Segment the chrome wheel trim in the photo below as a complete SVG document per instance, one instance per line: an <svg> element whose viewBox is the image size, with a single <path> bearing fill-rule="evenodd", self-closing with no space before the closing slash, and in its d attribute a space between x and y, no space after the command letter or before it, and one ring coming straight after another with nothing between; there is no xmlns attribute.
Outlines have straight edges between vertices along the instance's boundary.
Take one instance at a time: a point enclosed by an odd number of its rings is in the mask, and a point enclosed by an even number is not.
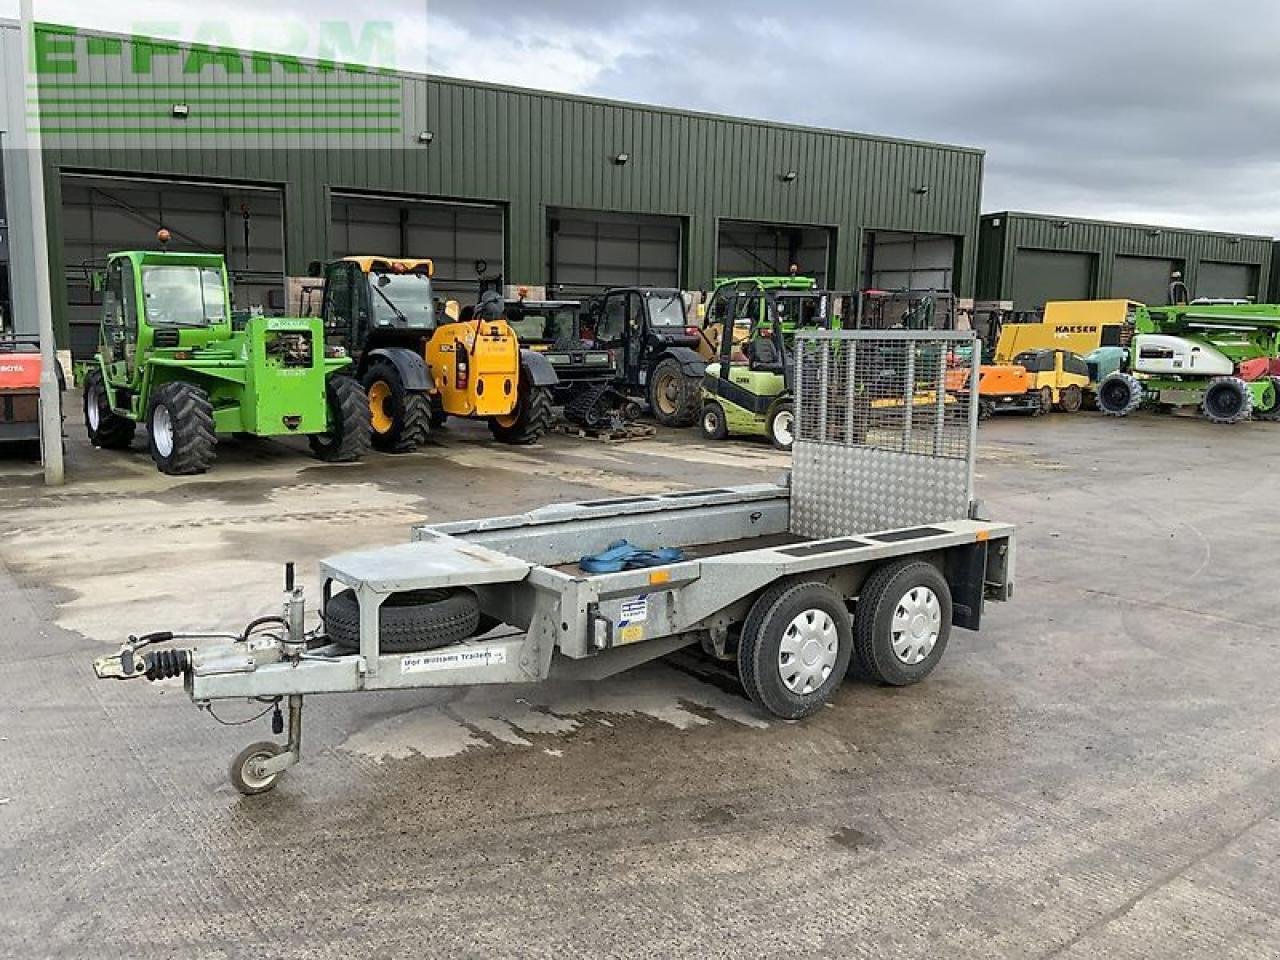
<svg viewBox="0 0 1280 960"><path fill-rule="evenodd" d="M934 649L942 630L942 609L937 596L929 587L921 585L910 588L900 599L895 607L891 628L891 643L895 655L901 663L910 666L916 665L926 659Z"/></svg>
<svg viewBox="0 0 1280 960"><path fill-rule="evenodd" d="M825 610L809 609L796 616L785 629L779 646L778 665L780 678L790 692L802 696L812 694L824 684L834 668L838 655L839 637L834 620Z"/></svg>

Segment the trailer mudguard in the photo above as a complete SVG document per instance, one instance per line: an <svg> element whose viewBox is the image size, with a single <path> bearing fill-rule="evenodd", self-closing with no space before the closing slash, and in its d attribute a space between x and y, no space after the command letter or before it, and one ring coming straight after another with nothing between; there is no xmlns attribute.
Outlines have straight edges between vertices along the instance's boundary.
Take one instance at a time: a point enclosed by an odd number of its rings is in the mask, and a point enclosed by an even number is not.
<svg viewBox="0 0 1280 960"><path fill-rule="evenodd" d="M371 366L375 358L385 359L393 365L400 377L403 387L410 391L428 391L432 386L427 365L422 354L406 347L382 347L374 350L367 354L360 368L361 376Z"/></svg>
<svg viewBox="0 0 1280 960"><path fill-rule="evenodd" d="M701 378L705 372L706 360L694 349L682 346L672 346L665 349L662 355L657 358L655 364L665 357L671 357L677 360L686 374L692 377Z"/></svg>
<svg viewBox="0 0 1280 960"><path fill-rule="evenodd" d="M521 379L539 387L550 387L559 385L559 378L553 366L545 356L523 347L520 352Z"/></svg>

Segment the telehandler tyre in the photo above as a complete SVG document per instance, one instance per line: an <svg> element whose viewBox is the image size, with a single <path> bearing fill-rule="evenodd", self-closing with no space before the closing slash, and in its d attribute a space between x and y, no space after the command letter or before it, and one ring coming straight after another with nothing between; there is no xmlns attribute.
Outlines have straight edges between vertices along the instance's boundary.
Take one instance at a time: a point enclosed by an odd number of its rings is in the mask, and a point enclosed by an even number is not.
<svg viewBox="0 0 1280 960"><path fill-rule="evenodd" d="M648 399L653 416L661 425L673 427L688 427L697 422L700 410L701 379L688 376L679 360L668 355L654 367L648 383Z"/></svg>
<svg viewBox="0 0 1280 960"><path fill-rule="evenodd" d="M481 620L477 596L466 588L409 591L390 595L379 610L380 650L385 653L405 653L434 649L464 640L477 634ZM324 625L329 640L344 649L358 650L360 645L359 604L353 591L345 590L333 595L324 611Z"/></svg>
<svg viewBox="0 0 1280 960"><path fill-rule="evenodd" d="M1205 417L1213 423L1228 425L1248 419L1252 413L1253 403L1252 395L1247 384L1239 377L1225 376L1213 379L1206 389L1202 403L1202 410Z"/></svg>
<svg viewBox="0 0 1280 960"><path fill-rule="evenodd" d="M371 413L371 442L373 447L386 452L399 453L411 452L426 444L431 430L432 409L429 396L421 392L407 390L399 373L392 364L380 362L372 365L363 377L363 386L368 396Z"/></svg>
<svg viewBox="0 0 1280 960"><path fill-rule="evenodd" d="M136 428L134 421L116 414L111 410L103 378L99 370L94 369L87 374L83 390L84 414L87 435L92 445L105 449L127 449L131 444Z"/></svg>
<svg viewBox="0 0 1280 960"><path fill-rule="evenodd" d="M1142 403L1142 388L1140 382L1131 374L1120 372L1109 374L1100 384L1097 391L1097 403L1100 410L1108 416L1125 417L1137 410Z"/></svg>
<svg viewBox="0 0 1280 960"><path fill-rule="evenodd" d="M502 442L515 445L523 445L535 443L551 428L554 416L550 391L544 387L528 385L522 380L518 393L516 409L508 416L497 416L489 418L490 431L494 438Z"/></svg>
<svg viewBox="0 0 1280 960"><path fill-rule="evenodd" d="M360 384L351 377L343 374L329 376L326 383L326 393L328 413L328 428L325 433L310 435L309 440L312 451L317 458L327 462L351 462L359 459L370 450L371 412L368 398Z"/></svg>
<svg viewBox="0 0 1280 960"><path fill-rule="evenodd" d="M162 385L154 391L147 416L150 454L160 471L169 475L192 475L206 472L216 457L216 439L212 407L206 391L192 384L177 381Z"/></svg>

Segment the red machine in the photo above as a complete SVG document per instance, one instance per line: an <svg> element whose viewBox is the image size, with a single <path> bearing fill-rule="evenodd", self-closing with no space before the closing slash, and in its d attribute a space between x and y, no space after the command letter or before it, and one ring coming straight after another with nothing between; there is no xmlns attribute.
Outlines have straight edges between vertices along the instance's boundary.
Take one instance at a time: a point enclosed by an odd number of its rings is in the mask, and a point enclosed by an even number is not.
<svg viewBox="0 0 1280 960"><path fill-rule="evenodd" d="M40 439L39 384L41 369L40 345L36 337L13 336L0 337L0 443L19 442L38 444ZM61 387L63 378L60 373L59 380Z"/></svg>

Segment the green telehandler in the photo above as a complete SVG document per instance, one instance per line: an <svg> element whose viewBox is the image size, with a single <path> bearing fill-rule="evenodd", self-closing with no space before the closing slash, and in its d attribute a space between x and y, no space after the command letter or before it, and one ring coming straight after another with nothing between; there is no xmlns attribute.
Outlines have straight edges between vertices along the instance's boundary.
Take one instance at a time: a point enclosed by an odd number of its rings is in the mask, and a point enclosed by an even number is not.
<svg viewBox="0 0 1280 960"><path fill-rule="evenodd" d="M1137 308L1124 367L1104 377L1097 387L1097 407L1110 416L1125 417L1144 404L1160 409L1197 406L1208 421L1231 425L1246 419L1280 420L1280 305L1196 302Z"/></svg>
<svg viewBox="0 0 1280 960"><path fill-rule="evenodd" d="M106 449L128 449L139 422L148 427L150 454L159 470L170 475L203 474L214 462L217 434L235 433L266 437L306 435L317 458L331 462L356 460L370 448L370 407L362 386L344 372L351 360L337 351L327 351L321 319L250 316L233 326L226 266L222 255L132 251L110 254L105 272L99 351L84 380L85 425L91 443Z"/></svg>

